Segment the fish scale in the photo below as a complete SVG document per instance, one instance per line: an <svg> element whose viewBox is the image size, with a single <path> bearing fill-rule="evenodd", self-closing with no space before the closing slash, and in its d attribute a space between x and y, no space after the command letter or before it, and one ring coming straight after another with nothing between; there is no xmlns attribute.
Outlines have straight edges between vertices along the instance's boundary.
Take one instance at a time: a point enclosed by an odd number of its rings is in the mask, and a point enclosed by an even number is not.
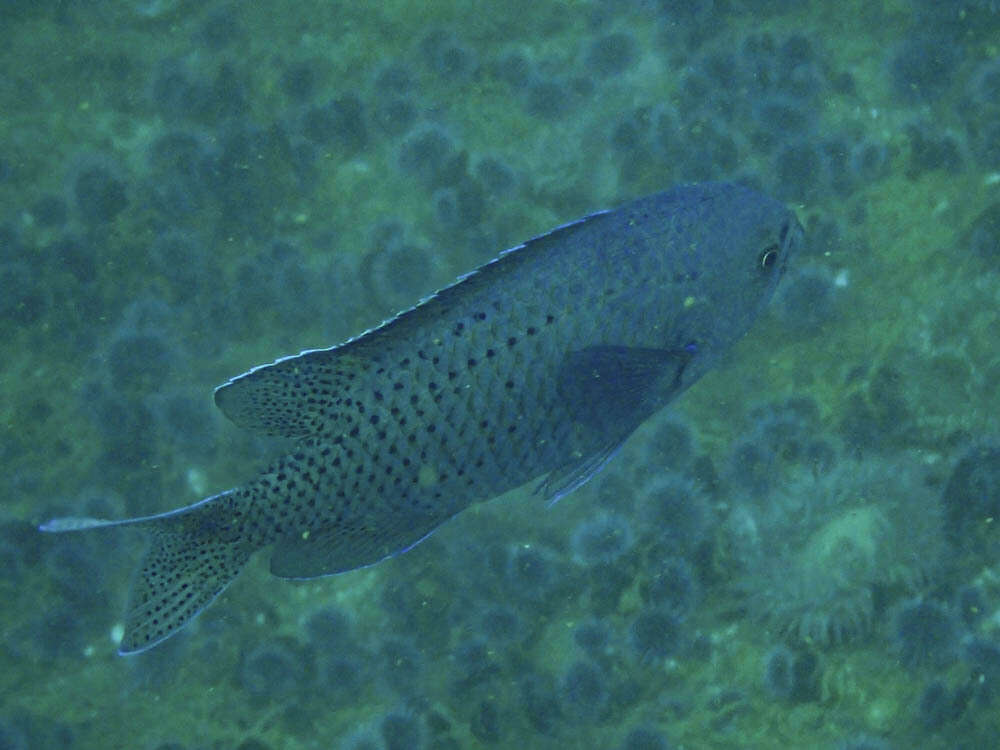
<svg viewBox="0 0 1000 750"><path fill-rule="evenodd" d="M151 542L133 588L120 652L142 651L181 629L227 585L256 550L271 545L271 573L286 578L308 578L355 569L409 549L464 508L540 478L539 492L554 501L594 475L639 424L698 379L749 327L771 295L802 230L792 214L778 203L748 188L727 184L682 186L563 226L510 251L382 325L334 348L304 352L249 371L216 389L216 405L241 428L297 439L296 447L247 484L166 514L126 520L57 519L41 527L50 532L137 525L149 529Z"/></svg>

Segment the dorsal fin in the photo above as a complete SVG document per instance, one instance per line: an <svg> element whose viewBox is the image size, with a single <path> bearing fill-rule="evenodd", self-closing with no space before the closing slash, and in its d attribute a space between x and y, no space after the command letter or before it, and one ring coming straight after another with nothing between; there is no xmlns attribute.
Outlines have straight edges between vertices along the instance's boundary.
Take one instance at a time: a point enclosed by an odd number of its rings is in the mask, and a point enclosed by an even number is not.
<svg viewBox="0 0 1000 750"><path fill-rule="evenodd" d="M229 381L215 390L215 402L225 415L237 425L246 429L287 437L303 437L318 433L324 420L324 409L371 367L371 360L351 355L336 348L305 352L252 370Z"/></svg>
<svg viewBox="0 0 1000 750"><path fill-rule="evenodd" d="M343 395L357 379L373 366L373 358L386 351L389 337L399 342L412 340L414 332L426 322L439 319L456 301L466 287L493 286L497 276L514 270L554 242L565 243L569 235L606 212L598 212L548 232L508 251L379 326L335 347L306 351L251 370L218 387L215 392L215 402L227 417L240 427L273 435L298 438L320 433L324 422L323 409L334 398Z"/></svg>

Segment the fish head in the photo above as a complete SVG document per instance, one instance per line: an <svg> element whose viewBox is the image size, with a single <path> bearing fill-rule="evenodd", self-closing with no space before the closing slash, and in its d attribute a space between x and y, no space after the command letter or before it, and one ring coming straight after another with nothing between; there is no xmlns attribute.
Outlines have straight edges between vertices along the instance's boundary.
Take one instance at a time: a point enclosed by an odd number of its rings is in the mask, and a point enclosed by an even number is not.
<svg viewBox="0 0 1000 750"><path fill-rule="evenodd" d="M700 185L704 192L686 215L690 251L682 255L686 281L680 289L683 299L680 312L669 327L673 340L666 343L672 348L690 353L691 360L682 377L688 385L717 364L720 357L748 331L773 296L779 282L803 240L804 230L794 213L781 203L749 188L732 184Z"/></svg>

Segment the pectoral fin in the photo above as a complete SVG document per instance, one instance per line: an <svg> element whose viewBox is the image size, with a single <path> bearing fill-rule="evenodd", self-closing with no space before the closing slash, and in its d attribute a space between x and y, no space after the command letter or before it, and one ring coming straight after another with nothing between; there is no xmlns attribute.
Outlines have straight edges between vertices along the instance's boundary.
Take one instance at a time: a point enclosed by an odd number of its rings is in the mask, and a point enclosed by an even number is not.
<svg viewBox="0 0 1000 750"><path fill-rule="evenodd" d="M567 403L574 420L605 432L628 435L645 417L668 401L679 388L681 373L694 354L686 349L677 350L601 345L570 352L565 358L558 375L559 394Z"/></svg>
<svg viewBox="0 0 1000 750"><path fill-rule="evenodd" d="M551 504L583 484L601 469L641 422L679 392L683 370L694 354L693 349L675 350L602 345L569 352L558 373L558 392L566 403L571 416L590 448L574 454L562 465L550 472L538 489Z"/></svg>

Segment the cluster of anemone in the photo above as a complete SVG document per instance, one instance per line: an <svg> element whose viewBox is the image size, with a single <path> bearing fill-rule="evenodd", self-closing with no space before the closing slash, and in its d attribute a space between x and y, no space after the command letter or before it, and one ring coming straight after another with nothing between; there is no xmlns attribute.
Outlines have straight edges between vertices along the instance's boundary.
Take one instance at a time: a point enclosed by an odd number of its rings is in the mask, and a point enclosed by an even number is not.
<svg viewBox="0 0 1000 750"><path fill-rule="evenodd" d="M872 159L849 159L848 154L865 153L877 160L882 151L860 149L864 135L853 141L825 136L816 113L822 92L849 92L853 84L848 73L833 72L824 65L814 40L800 33L782 37L767 33L750 33L739 39L722 38L704 46L684 68L672 105L651 102L637 106L611 127L610 144L624 155L620 175L625 182L643 181L648 170L641 165L652 164L671 170L675 180L696 181L738 175L748 153L767 155L771 162L767 188L781 198L809 202L841 192L869 176L884 176L884 160L872 170ZM718 98L731 91L741 95L726 98L726 106L720 106Z"/></svg>
<svg viewBox="0 0 1000 750"><path fill-rule="evenodd" d="M179 373L190 364L190 348L201 343L189 338L183 344L178 330L182 325L171 306L157 293L141 296L119 313L117 326L95 358L95 366L79 395L84 414L91 418L109 466L130 467L157 454L164 461L178 457L190 459L209 457L215 449L216 431L220 423L218 415L204 406L200 391L196 396L191 386L175 384L181 378ZM153 251L173 252L154 242ZM178 236L177 243L187 242Z"/></svg>

